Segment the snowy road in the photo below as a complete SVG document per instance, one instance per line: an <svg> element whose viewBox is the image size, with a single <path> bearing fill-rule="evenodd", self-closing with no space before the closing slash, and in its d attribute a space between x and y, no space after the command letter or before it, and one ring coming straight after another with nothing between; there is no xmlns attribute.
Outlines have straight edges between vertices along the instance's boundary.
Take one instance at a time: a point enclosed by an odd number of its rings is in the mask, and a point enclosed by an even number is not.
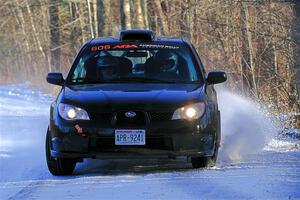
<svg viewBox="0 0 300 200"><path fill-rule="evenodd" d="M192 169L190 164L186 163L184 159L175 160L129 160L87 160L83 163L76 165L75 176L55 177L50 174L47 169L44 156L44 138L48 122L48 111L51 100L50 96L27 89L26 84L17 86L0 86L0 199L115 199L300 199L300 161L299 140L287 137L274 138L274 126L259 113L255 105L239 97L225 93L221 94L220 102L222 115L223 142L217 167L209 169Z"/></svg>

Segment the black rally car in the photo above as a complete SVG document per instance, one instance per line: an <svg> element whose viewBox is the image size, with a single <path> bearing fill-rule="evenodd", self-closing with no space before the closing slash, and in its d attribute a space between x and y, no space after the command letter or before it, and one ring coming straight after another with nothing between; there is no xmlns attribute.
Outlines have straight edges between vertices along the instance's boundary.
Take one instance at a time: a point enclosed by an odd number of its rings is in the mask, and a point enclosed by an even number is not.
<svg viewBox="0 0 300 200"><path fill-rule="evenodd" d="M46 138L46 155L49 171L55 175L64 175L73 173L76 163L86 158L175 158L179 156L188 156L194 168L210 166L216 162L220 140L220 113L218 109L216 92L213 85L226 81L226 73L219 71L214 71L207 74L195 49L191 43L182 39L174 39L156 38L153 31L143 30L128 30L121 31L118 38L109 38L93 39L84 44L74 61L66 79L64 79L61 73L49 73L46 78L49 83L62 86L61 91L51 106L50 113L50 123Z"/></svg>

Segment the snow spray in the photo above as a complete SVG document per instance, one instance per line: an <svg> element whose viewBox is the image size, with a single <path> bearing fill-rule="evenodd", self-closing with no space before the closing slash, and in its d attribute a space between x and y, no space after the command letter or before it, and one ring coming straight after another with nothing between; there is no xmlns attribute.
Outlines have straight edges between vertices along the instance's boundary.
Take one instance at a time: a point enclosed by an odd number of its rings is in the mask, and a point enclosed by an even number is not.
<svg viewBox="0 0 300 200"><path fill-rule="evenodd" d="M223 88L217 88L219 108L221 112L221 146L219 150L219 161L224 162L228 161L237 162L246 159L248 155L256 153L263 149L266 144L276 135L278 129L276 124L267 114L267 110L263 106L248 99L228 91Z"/></svg>

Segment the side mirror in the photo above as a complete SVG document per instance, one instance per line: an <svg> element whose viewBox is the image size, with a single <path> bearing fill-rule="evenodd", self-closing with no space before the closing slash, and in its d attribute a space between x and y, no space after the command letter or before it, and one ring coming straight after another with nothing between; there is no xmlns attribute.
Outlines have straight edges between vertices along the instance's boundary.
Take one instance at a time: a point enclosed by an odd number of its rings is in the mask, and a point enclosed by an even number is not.
<svg viewBox="0 0 300 200"><path fill-rule="evenodd" d="M221 71L211 71L213 72L209 72L206 81L207 79L208 84L216 84L224 82L227 80L227 76L225 72Z"/></svg>
<svg viewBox="0 0 300 200"><path fill-rule="evenodd" d="M63 75L61 73L51 72L53 73L49 73L47 74L47 78L46 78L48 83L56 85L63 85L64 83Z"/></svg>

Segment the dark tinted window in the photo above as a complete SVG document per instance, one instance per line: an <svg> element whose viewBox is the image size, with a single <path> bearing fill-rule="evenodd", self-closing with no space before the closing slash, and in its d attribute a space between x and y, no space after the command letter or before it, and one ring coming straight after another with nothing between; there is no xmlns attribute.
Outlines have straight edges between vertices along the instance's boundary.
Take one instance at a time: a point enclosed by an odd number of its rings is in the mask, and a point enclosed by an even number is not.
<svg viewBox="0 0 300 200"><path fill-rule="evenodd" d="M71 83L75 84L80 83L91 83L114 82L184 82L199 82L199 77L189 50L186 46L175 44L155 44L151 43L141 44L131 44L103 44L90 46L83 52L77 63L75 63L75 69L71 73Z"/></svg>

